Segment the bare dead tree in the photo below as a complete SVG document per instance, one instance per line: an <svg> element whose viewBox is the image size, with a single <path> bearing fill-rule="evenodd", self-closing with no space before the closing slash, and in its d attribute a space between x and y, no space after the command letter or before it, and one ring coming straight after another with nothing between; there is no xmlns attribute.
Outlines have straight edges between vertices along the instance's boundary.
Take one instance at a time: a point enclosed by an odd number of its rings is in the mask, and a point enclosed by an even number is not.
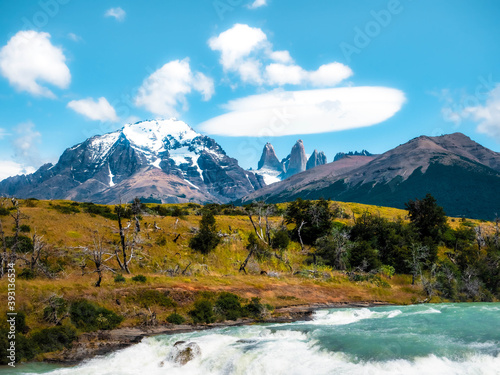
<svg viewBox="0 0 500 375"><path fill-rule="evenodd" d="M480 253L482 248L485 244L485 239L483 235L482 229L480 225L479 225L474 228L476 242L478 247L478 256Z"/></svg>
<svg viewBox="0 0 500 375"><path fill-rule="evenodd" d="M424 260L428 257L429 253L429 247L419 244L413 244L411 248L411 258L408 260L406 260L411 270L412 278L412 285L415 285L415 280L417 276L421 273L422 264Z"/></svg>
<svg viewBox="0 0 500 375"><path fill-rule="evenodd" d="M253 204L247 208L247 214L257 236L261 241L270 246L271 244L271 229L269 221L269 217L276 211L273 205L269 205L262 201L260 201ZM255 221L253 216L256 216L257 224Z"/></svg>
<svg viewBox="0 0 500 375"><path fill-rule="evenodd" d="M246 267L248 262L252 256L256 249L257 245L253 245L249 250L249 253L243 263L240 265L239 272L243 271L246 275Z"/></svg>
<svg viewBox="0 0 500 375"><path fill-rule="evenodd" d="M90 260L94 265L95 269L92 273L97 273L98 279L95 284L96 287L100 287L102 279L103 272L108 270L112 272L116 272L112 268L106 265L107 262L115 257L115 254L106 252L105 247L103 242L103 238L98 231L95 231L93 237L93 245L89 248L84 248L84 251Z"/></svg>
<svg viewBox="0 0 500 375"><path fill-rule="evenodd" d="M301 249L303 252L305 248L304 245L301 235L301 231L303 227L306 223L305 221L302 221L297 231L297 232L301 246Z"/></svg>
<svg viewBox="0 0 500 375"><path fill-rule="evenodd" d="M42 254L42 251L46 248L46 244L43 240L43 236L38 236L35 229L35 232L32 238L33 246L33 248L29 259L26 259L27 262L31 271L35 271L35 267L40 266L39 263L40 258Z"/></svg>
<svg viewBox="0 0 500 375"><path fill-rule="evenodd" d="M120 268L129 274L130 274L129 264L133 258L134 254L135 236L133 240L131 241L127 239L127 232L130 227L130 221L128 227L123 227L123 223L122 221L125 215L125 208L120 204L115 207L115 213L117 214L119 230L121 250L121 256L116 248L115 255L118 262ZM136 225L136 236L139 232ZM129 250L129 255L127 254Z"/></svg>
<svg viewBox="0 0 500 375"><path fill-rule="evenodd" d="M61 325L62 320L68 316L69 316L67 305L66 301L61 297L53 293L46 301L47 305L44 311L44 319L47 321L56 325Z"/></svg>
<svg viewBox="0 0 500 375"><path fill-rule="evenodd" d="M156 221L155 220L153 225L154 227L154 232L156 232L162 229L157 225Z"/></svg>

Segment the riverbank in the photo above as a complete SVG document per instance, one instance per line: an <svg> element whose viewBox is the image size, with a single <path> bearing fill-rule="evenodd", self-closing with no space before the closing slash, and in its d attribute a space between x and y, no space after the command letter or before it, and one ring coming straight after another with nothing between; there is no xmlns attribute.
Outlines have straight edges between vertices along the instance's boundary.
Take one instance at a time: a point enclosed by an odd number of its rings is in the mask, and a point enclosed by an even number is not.
<svg viewBox="0 0 500 375"><path fill-rule="evenodd" d="M391 303L376 301L370 302L355 302L318 303L303 305L292 305L276 309L271 316L261 320L243 319L199 325L160 325L153 327L130 327L120 328L108 331L101 331L82 334L73 344L71 348L55 353L46 354L42 360L46 362L67 365L75 365L91 358L108 354L114 351L122 349L138 343L144 338L159 335L168 335L221 328L248 325L258 323L291 323L296 321L311 320L315 310L336 308L353 308L392 305Z"/></svg>

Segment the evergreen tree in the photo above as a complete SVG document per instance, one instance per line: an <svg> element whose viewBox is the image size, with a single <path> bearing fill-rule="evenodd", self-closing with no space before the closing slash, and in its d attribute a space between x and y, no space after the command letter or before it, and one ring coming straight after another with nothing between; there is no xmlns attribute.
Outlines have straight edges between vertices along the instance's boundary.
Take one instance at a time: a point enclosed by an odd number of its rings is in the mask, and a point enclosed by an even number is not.
<svg viewBox="0 0 500 375"><path fill-rule="evenodd" d="M199 232L190 240L189 245L192 249L200 252L203 254L207 254L216 248L220 241L220 238L217 233L216 226L216 221L212 211L208 210L204 210L203 215L201 220Z"/></svg>

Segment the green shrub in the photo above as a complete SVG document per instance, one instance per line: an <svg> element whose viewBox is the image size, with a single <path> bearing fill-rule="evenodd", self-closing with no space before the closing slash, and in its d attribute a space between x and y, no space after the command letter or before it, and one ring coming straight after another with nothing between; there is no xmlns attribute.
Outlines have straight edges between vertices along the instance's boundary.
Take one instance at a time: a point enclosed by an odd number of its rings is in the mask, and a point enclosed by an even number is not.
<svg viewBox="0 0 500 375"><path fill-rule="evenodd" d="M109 330L115 328L123 321L123 317L118 315L112 311L84 300L80 300L72 303L70 307L70 314L71 320L75 326L83 331Z"/></svg>
<svg viewBox="0 0 500 375"><path fill-rule="evenodd" d="M112 211L110 207L106 206L94 205L96 204L86 202L81 204L82 208L85 213L89 213L91 215L98 215L107 218L111 220L117 220L117 215Z"/></svg>
<svg viewBox="0 0 500 375"><path fill-rule="evenodd" d="M17 276L19 279L30 280L34 279L36 276L35 272L29 268L23 268L19 273Z"/></svg>
<svg viewBox="0 0 500 375"><path fill-rule="evenodd" d="M138 274L140 275L137 275L133 277L132 276L132 281L144 283L148 280L147 279L144 275Z"/></svg>
<svg viewBox="0 0 500 375"><path fill-rule="evenodd" d="M4 207L0 207L0 216L6 216L10 214L10 210Z"/></svg>
<svg viewBox="0 0 500 375"><path fill-rule="evenodd" d="M25 199L25 203L26 207L36 207L37 205L38 199L34 198L30 198L26 200Z"/></svg>
<svg viewBox="0 0 500 375"><path fill-rule="evenodd" d="M29 252L33 250L33 243L31 238L27 236L21 235L18 236L18 241L16 249L16 252L25 253ZM15 242L15 237L13 236L9 236L5 238L6 242L8 248L12 248Z"/></svg>
<svg viewBox="0 0 500 375"><path fill-rule="evenodd" d="M77 207L69 205L52 205L52 208L63 214L67 214L80 213L80 211Z"/></svg>
<svg viewBox="0 0 500 375"><path fill-rule="evenodd" d="M21 227L19 228L20 232L24 233L28 233L31 232L31 227L28 225L24 224L19 226Z"/></svg>
<svg viewBox="0 0 500 375"><path fill-rule="evenodd" d="M254 296L251 300L244 308L248 316L255 318L260 318L265 310L265 306L260 302L260 298Z"/></svg>
<svg viewBox="0 0 500 375"><path fill-rule="evenodd" d="M243 310L241 304L240 299L237 295L227 292L222 292L217 299L215 303L215 308L218 314L219 314L226 320L236 320L243 316Z"/></svg>
<svg viewBox="0 0 500 375"><path fill-rule="evenodd" d="M190 248L203 254L207 254L214 250L221 240L217 233L216 226L216 221L214 216L212 212L205 209L200 224L200 229L198 233L193 237L191 239L189 243Z"/></svg>
<svg viewBox="0 0 500 375"><path fill-rule="evenodd" d="M213 309L213 305L211 301L203 299L196 302L193 310L189 311L189 315L190 315L194 323L213 323L215 320Z"/></svg>
<svg viewBox="0 0 500 375"><path fill-rule="evenodd" d="M55 324L58 324L61 320L66 314L68 310L68 305L67 301L60 297L56 296L52 296L49 300L48 305L44 308L43 313L43 319L47 322Z"/></svg>
<svg viewBox="0 0 500 375"><path fill-rule="evenodd" d="M138 304L142 307L147 308L151 306L174 307L177 305L166 293L155 290L140 290L134 295L128 296L127 300Z"/></svg>
<svg viewBox="0 0 500 375"><path fill-rule="evenodd" d="M121 274L117 274L114 278L114 282L117 283L122 283L126 282L126 281L125 277Z"/></svg>
<svg viewBox="0 0 500 375"><path fill-rule="evenodd" d="M37 353L36 346L33 341L26 338L23 334L17 333L16 336L16 343L15 350L16 364L24 360L32 360ZM10 341L11 341L8 337L9 332L7 328L0 328L0 352L5 355L0 356L0 365L7 365L11 360L6 356L9 355Z"/></svg>
<svg viewBox="0 0 500 375"><path fill-rule="evenodd" d="M57 351L70 347L72 342L76 340L77 335L76 331L73 326L66 325L43 329L39 331L35 332L31 335L31 339L37 348L39 352L43 353Z"/></svg>
<svg viewBox="0 0 500 375"><path fill-rule="evenodd" d="M165 246L167 244L167 240L165 236L163 235L162 235L156 240L156 244L159 246Z"/></svg>
<svg viewBox="0 0 500 375"><path fill-rule="evenodd" d="M184 317L179 314L175 313L173 313L169 315L166 320L170 323L173 324L178 325L183 324L186 320Z"/></svg>
<svg viewBox="0 0 500 375"><path fill-rule="evenodd" d="M393 278L391 277L394 276L395 272L395 268L393 266L387 265L382 265L379 270L380 273L389 278Z"/></svg>
<svg viewBox="0 0 500 375"><path fill-rule="evenodd" d="M272 238L272 245L273 249L285 249L289 246L290 240L290 238L287 231L285 230L280 230L275 233Z"/></svg>

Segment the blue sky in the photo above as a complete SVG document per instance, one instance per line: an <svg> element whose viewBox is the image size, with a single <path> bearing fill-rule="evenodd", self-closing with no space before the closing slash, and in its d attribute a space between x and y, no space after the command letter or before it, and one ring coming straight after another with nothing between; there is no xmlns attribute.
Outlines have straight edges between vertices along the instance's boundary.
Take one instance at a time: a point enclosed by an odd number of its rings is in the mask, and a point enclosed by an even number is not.
<svg viewBox="0 0 500 375"><path fill-rule="evenodd" d="M374 153L381 153L419 135L438 135L460 131L487 147L500 152L500 133L500 2L493 0L477 2L458 0L371 0L361 1L235 0L135 1L29 0L0 2L0 178L34 169L46 162L55 162L65 149L93 135L116 130L129 121L175 116L218 141L230 156L237 158L244 168L256 167L264 142L272 142L280 159L286 157L297 138L303 139L308 154L315 149L324 151L330 161L337 152L366 149Z"/></svg>

